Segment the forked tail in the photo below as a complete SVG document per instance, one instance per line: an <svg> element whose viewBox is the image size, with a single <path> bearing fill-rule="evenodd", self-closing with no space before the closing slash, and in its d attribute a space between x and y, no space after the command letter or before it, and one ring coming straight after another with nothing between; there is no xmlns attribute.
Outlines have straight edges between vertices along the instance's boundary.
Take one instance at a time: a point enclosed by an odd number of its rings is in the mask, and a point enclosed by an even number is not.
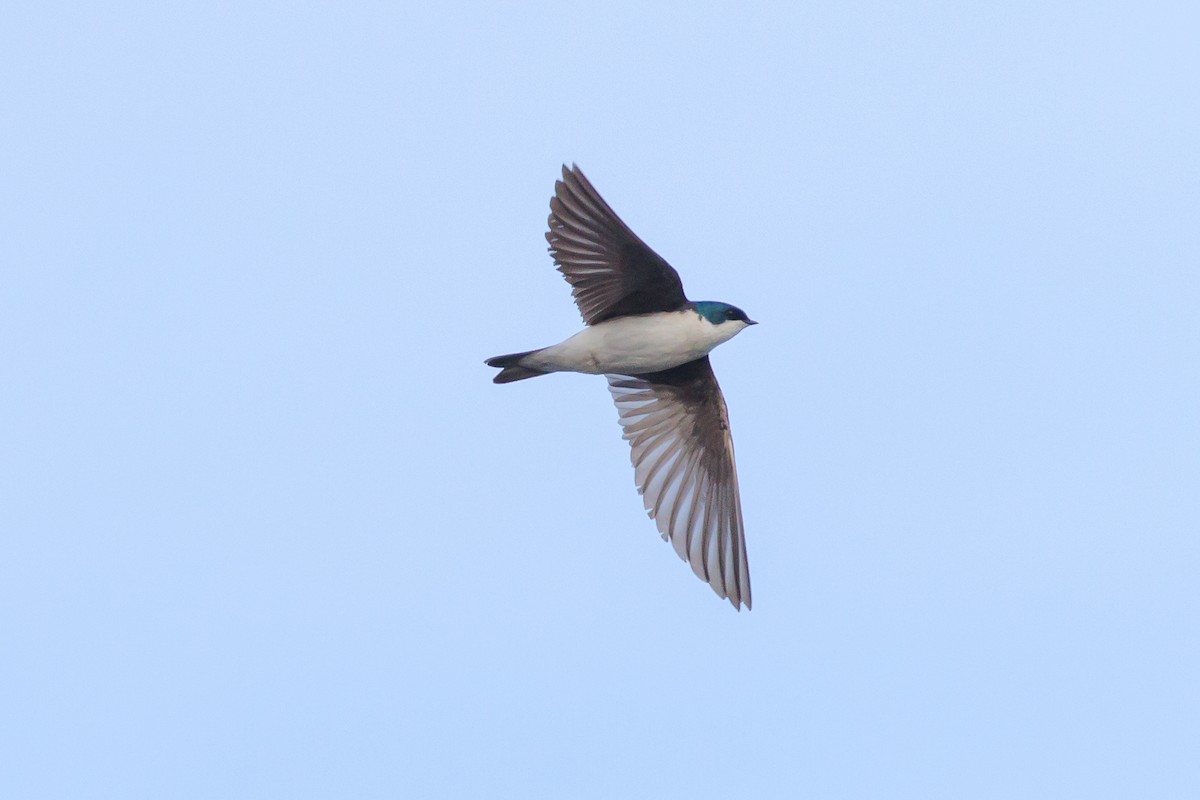
<svg viewBox="0 0 1200 800"><path fill-rule="evenodd" d="M519 365L522 359L540 351L533 350L520 353L498 356L488 359L486 365L501 368L501 372L493 377L493 382L499 384L517 381L548 374L543 371Z"/></svg>

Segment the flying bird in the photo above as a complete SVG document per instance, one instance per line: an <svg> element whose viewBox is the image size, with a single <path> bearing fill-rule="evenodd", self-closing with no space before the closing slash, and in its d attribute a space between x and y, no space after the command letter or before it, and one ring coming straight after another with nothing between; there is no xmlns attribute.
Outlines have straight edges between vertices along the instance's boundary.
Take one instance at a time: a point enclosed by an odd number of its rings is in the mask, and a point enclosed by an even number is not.
<svg viewBox="0 0 1200 800"><path fill-rule="evenodd" d="M755 322L736 306L714 301L688 301L677 271L637 236L610 207L577 166L564 167L550 203L548 239L551 256L569 284L586 328L561 343L540 349L489 358L485 364L501 369L493 382L508 383L562 371L605 375L619 414L624 439L630 441L636 484L646 509L664 539L720 597L728 599L736 609L751 607L751 591L733 446L727 409L707 354Z"/></svg>

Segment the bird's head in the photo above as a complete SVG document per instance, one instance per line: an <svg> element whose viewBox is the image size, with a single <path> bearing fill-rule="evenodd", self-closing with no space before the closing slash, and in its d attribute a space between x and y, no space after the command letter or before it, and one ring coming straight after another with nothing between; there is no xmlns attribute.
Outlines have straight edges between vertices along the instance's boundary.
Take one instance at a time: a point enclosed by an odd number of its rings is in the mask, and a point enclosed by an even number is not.
<svg viewBox="0 0 1200 800"><path fill-rule="evenodd" d="M712 301L701 301L693 304L696 313L713 325L718 326L729 324L734 326L737 332L748 326L758 324L754 321L749 319L745 312L738 308L727 303Z"/></svg>

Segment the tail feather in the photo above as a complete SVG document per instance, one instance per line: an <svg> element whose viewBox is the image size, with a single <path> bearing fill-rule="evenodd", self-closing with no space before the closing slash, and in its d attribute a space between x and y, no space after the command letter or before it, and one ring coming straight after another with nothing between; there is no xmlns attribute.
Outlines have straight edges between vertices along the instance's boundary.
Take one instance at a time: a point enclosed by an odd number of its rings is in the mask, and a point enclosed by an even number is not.
<svg viewBox="0 0 1200 800"><path fill-rule="evenodd" d="M540 351L533 350L520 353L498 356L489 359L485 362L489 366L501 368L501 372L494 376L493 382L499 384L513 382L543 375L549 373L529 367L523 366L519 363L523 358Z"/></svg>

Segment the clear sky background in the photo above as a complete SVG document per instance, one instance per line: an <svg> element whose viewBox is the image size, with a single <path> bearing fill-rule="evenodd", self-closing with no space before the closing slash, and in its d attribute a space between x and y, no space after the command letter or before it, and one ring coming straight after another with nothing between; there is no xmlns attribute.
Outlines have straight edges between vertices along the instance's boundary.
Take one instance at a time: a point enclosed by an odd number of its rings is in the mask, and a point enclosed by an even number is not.
<svg viewBox="0 0 1200 800"><path fill-rule="evenodd" d="M280 3L58 4L10 3L0 25L0 609L0 795L10 798L382 798L413 797L1198 798L1200 787L1200 14L1193 3L438 4ZM559 341L581 324L542 235L561 163L577 162L626 221L680 271L690 297L734 302L761 323L714 353L737 444L756 608L736 614L678 560L644 515L604 380L572 374L495 387L483 358Z"/></svg>

